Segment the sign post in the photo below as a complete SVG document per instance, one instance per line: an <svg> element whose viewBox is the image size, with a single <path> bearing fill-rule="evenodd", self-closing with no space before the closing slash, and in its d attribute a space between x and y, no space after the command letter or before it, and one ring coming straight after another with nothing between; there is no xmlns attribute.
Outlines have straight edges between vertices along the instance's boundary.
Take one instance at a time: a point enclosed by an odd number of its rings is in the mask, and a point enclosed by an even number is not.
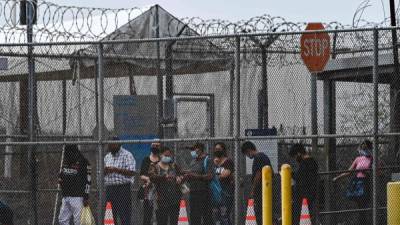
<svg viewBox="0 0 400 225"><path fill-rule="evenodd" d="M301 37L301 57L311 74L311 129L312 135L318 135L318 119L317 112L318 114L317 103L317 73L323 71L326 65L330 58L330 38L329 34L320 31L324 30L324 26L320 23L309 23L306 27L306 31L318 30L319 31L314 33L310 32L304 33ZM331 202L332 203L331 195L332 191L330 189L329 183L326 183L325 190L327 198L327 202ZM312 138L312 150L313 152L317 151L318 145L318 138ZM329 216L326 220L327 224L335 224ZM329 203L328 204L326 209L333 210L335 207ZM329 154L328 157L329 160Z"/></svg>
<svg viewBox="0 0 400 225"><path fill-rule="evenodd" d="M326 33L320 32L322 30L324 30L324 26L320 23L309 23L306 28L306 31L318 30L319 32L309 33L304 33L301 37L301 57L311 74L311 129L312 135L317 135L318 133L317 101L317 87L316 74L324 69L330 57L330 36ZM312 140L312 152L317 150L318 139L314 138Z"/></svg>

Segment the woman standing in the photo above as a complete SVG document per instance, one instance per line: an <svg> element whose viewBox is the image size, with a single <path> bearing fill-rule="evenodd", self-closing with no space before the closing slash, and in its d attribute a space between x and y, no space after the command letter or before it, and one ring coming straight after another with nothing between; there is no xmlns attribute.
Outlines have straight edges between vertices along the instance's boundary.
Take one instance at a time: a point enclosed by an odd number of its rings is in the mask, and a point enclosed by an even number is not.
<svg viewBox="0 0 400 225"><path fill-rule="evenodd" d="M213 209L214 221L220 220L221 225L232 225L231 215L234 198L234 179L233 175L234 169L234 163L232 159L228 158L227 153L226 145L221 142L215 144L214 149L215 177L213 178L218 180L222 189L221 194L221 202L213 202Z"/></svg>
<svg viewBox="0 0 400 225"><path fill-rule="evenodd" d="M143 184L140 189L139 193L140 193L139 199L143 201L143 225L151 225L153 214L153 199L154 191L153 186L150 180L149 174L149 170L152 165L157 164L160 160L159 156L161 144L157 142L151 144L151 151L149 156L144 158L141 165L140 178Z"/></svg>
<svg viewBox="0 0 400 225"><path fill-rule="evenodd" d="M178 221L179 213L179 205L182 193L181 192L181 187L182 179L181 172L178 166L174 163L172 150L167 147L163 147L161 151L160 158L160 162L151 166L149 172L150 179L155 185L156 190L157 206L156 214L157 220L157 225L177 225Z"/></svg>
<svg viewBox="0 0 400 225"><path fill-rule="evenodd" d="M370 208L371 204L370 183L369 169L371 169L372 163L372 158L371 154L372 148L372 143L368 140L363 141L358 149L358 156L357 156L348 170L351 171L356 170L356 175L351 182L350 186L352 190L348 190L346 195L353 195L353 193L348 193L354 191L357 192L356 196L348 196L357 203L359 209ZM359 225L370 225L372 220L370 211L363 211L359 213ZM333 179L334 182L341 178L348 176L352 173L351 172L347 172L339 175Z"/></svg>

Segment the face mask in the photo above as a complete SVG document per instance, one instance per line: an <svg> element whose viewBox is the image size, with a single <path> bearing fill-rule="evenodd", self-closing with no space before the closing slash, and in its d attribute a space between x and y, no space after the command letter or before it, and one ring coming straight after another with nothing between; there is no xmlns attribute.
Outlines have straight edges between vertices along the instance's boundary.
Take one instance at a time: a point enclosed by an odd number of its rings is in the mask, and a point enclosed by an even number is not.
<svg viewBox="0 0 400 225"><path fill-rule="evenodd" d="M155 155L159 154L160 150L161 149L155 148L151 148L151 153L155 154Z"/></svg>
<svg viewBox="0 0 400 225"><path fill-rule="evenodd" d="M197 159L198 157L198 155L196 151L191 151L191 155L193 159Z"/></svg>
<svg viewBox="0 0 400 225"><path fill-rule="evenodd" d="M222 151L215 151L214 154L214 156L219 158L224 156L224 152Z"/></svg>
<svg viewBox="0 0 400 225"><path fill-rule="evenodd" d="M360 156L369 156L368 152L366 150L360 149L359 148L358 153Z"/></svg>
<svg viewBox="0 0 400 225"><path fill-rule="evenodd" d="M249 155L246 156L250 159L253 159L254 157L254 155L247 154Z"/></svg>
<svg viewBox="0 0 400 225"><path fill-rule="evenodd" d="M166 164L172 163L173 161L172 157L167 156L163 156L161 159L161 163L162 162Z"/></svg>

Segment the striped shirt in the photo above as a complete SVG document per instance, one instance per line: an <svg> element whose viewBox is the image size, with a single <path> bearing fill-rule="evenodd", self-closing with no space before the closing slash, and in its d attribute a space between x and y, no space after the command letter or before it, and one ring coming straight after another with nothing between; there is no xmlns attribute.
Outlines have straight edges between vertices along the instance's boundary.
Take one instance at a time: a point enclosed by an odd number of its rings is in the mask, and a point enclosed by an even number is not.
<svg viewBox="0 0 400 225"><path fill-rule="evenodd" d="M136 166L136 162L132 154L128 151L121 147L119 151L114 155L110 153L109 153L105 156L104 161L105 167L114 167L131 171L135 171ZM110 173L106 175L105 176L105 185L109 186L110 185L117 185L133 183L134 179L135 178L127 176L117 173Z"/></svg>

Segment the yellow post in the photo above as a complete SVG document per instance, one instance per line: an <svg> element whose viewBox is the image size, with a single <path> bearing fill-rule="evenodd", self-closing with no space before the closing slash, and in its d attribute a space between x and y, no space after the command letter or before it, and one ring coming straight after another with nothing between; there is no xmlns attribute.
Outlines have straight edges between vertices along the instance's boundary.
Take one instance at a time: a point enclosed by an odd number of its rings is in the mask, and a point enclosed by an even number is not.
<svg viewBox="0 0 400 225"><path fill-rule="evenodd" d="M399 225L400 223L400 209L399 211L400 205L400 182L391 182L387 184L387 218L388 216L387 223L389 225Z"/></svg>
<svg viewBox="0 0 400 225"><path fill-rule="evenodd" d="M291 166L287 164L283 164L281 168L281 180L282 210L282 225L292 225L292 186L291 188L292 171Z"/></svg>
<svg viewBox="0 0 400 225"><path fill-rule="evenodd" d="M265 166L262 170L262 199L263 217L262 224L265 225L272 225L272 168L269 166Z"/></svg>

